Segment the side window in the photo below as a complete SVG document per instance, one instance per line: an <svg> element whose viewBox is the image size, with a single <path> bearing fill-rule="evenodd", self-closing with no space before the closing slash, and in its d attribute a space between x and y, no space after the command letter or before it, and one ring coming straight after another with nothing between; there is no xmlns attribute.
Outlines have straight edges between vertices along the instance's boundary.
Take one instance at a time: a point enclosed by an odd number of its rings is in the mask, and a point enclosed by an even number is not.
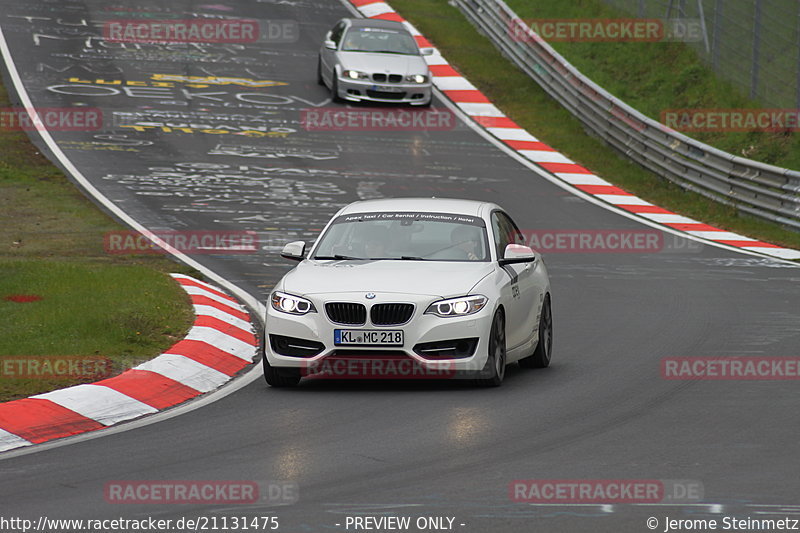
<svg viewBox="0 0 800 533"><path fill-rule="evenodd" d="M526 241L524 235L510 217L504 213L500 216L507 221L510 234L512 235L511 242L515 244L526 245Z"/></svg>
<svg viewBox="0 0 800 533"><path fill-rule="evenodd" d="M496 245L496 250L498 259L503 257L505 249L508 244L524 244L525 240L523 235L512 220L504 213L497 211L492 214L492 228Z"/></svg>
<svg viewBox="0 0 800 533"><path fill-rule="evenodd" d="M342 37L345 26L346 25L344 21L340 21L333 29L331 32L331 40L335 42L338 48Z"/></svg>
<svg viewBox="0 0 800 533"><path fill-rule="evenodd" d="M492 228L496 249L496 254L498 259L502 258L506 246L509 244L507 228L500 217L499 211L492 214Z"/></svg>

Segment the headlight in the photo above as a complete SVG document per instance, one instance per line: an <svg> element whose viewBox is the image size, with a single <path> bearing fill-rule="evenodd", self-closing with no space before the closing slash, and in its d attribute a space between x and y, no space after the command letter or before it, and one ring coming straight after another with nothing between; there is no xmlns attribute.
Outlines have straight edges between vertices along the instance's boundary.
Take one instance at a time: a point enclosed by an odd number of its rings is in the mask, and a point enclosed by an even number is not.
<svg viewBox="0 0 800 533"><path fill-rule="evenodd" d="M433 314L442 317L464 316L476 313L484 307L488 300L487 298L481 295L475 295L464 297L442 300L433 303L426 309L425 314Z"/></svg>
<svg viewBox="0 0 800 533"><path fill-rule="evenodd" d="M310 312L316 312L314 305L307 299L276 291L271 295L271 304L273 309L282 312L295 315L304 315Z"/></svg>
<svg viewBox="0 0 800 533"><path fill-rule="evenodd" d="M342 74L344 78L345 77L352 79L366 79L369 77L366 73L358 71L352 70L343 70Z"/></svg>
<svg viewBox="0 0 800 533"><path fill-rule="evenodd" d="M406 76L406 81L414 83L418 83L420 84L425 83L428 81L428 77L424 75L420 75L419 74L415 75L412 75Z"/></svg>

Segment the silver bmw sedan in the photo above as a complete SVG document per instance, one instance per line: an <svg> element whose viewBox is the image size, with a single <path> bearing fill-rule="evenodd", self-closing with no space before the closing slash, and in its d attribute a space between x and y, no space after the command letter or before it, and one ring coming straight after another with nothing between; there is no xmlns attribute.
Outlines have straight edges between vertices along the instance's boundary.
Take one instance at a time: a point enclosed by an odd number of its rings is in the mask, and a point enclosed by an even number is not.
<svg viewBox="0 0 800 533"><path fill-rule="evenodd" d="M319 52L318 71L318 82L331 90L331 96L334 101L367 101L405 103L426 107L431 101L431 74L423 56L434 52L431 48L420 49L410 32L401 22L367 19L342 19L329 31Z"/></svg>

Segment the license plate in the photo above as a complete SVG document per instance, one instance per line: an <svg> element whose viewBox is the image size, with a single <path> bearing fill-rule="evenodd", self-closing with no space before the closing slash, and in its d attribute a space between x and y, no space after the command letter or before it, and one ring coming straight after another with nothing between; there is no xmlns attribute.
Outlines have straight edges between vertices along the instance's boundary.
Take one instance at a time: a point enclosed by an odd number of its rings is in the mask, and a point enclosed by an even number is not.
<svg viewBox="0 0 800 533"><path fill-rule="evenodd" d="M400 88L401 87L385 86L373 85L371 89L375 91L386 92L403 92L404 89Z"/></svg>
<svg viewBox="0 0 800 533"><path fill-rule="evenodd" d="M391 346L402 346L404 342L403 330L354 330L334 329L334 345Z"/></svg>

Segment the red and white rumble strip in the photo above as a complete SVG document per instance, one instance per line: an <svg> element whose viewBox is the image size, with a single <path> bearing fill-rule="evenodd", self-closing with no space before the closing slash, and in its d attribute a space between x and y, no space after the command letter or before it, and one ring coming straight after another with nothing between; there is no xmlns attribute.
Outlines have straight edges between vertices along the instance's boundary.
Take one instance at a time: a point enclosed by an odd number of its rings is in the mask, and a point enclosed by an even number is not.
<svg viewBox="0 0 800 533"><path fill-rule="evenodd" d="M174 278L190 296L196 316L194 324L185 338L157 357L117 376L89 384L83 384L5 403L0 403L0 452L98 429L162 410L219 387L247 365L252 364L256 349L256 339L253 333L249 315L239 303L213 286L185 275L173 274Z"/></svg>
<svg viewBox="0 0 800 533"><path fill-rule="evenodd" d="M454 69L436 49L434 55L424 57L429 65L435 86L457 106L488 132L522 156L576 189L642 218L697 237L722 244L783 259L800 259L800 251L786 248L720 229L672 212L641 199L606 181L539 140L516 124L491 103L485 95ZM431 43L412 25L391 8L387 3L380 0L348 0L364 17L402 22L411 32L420 47L433 47Z"/></svg>

